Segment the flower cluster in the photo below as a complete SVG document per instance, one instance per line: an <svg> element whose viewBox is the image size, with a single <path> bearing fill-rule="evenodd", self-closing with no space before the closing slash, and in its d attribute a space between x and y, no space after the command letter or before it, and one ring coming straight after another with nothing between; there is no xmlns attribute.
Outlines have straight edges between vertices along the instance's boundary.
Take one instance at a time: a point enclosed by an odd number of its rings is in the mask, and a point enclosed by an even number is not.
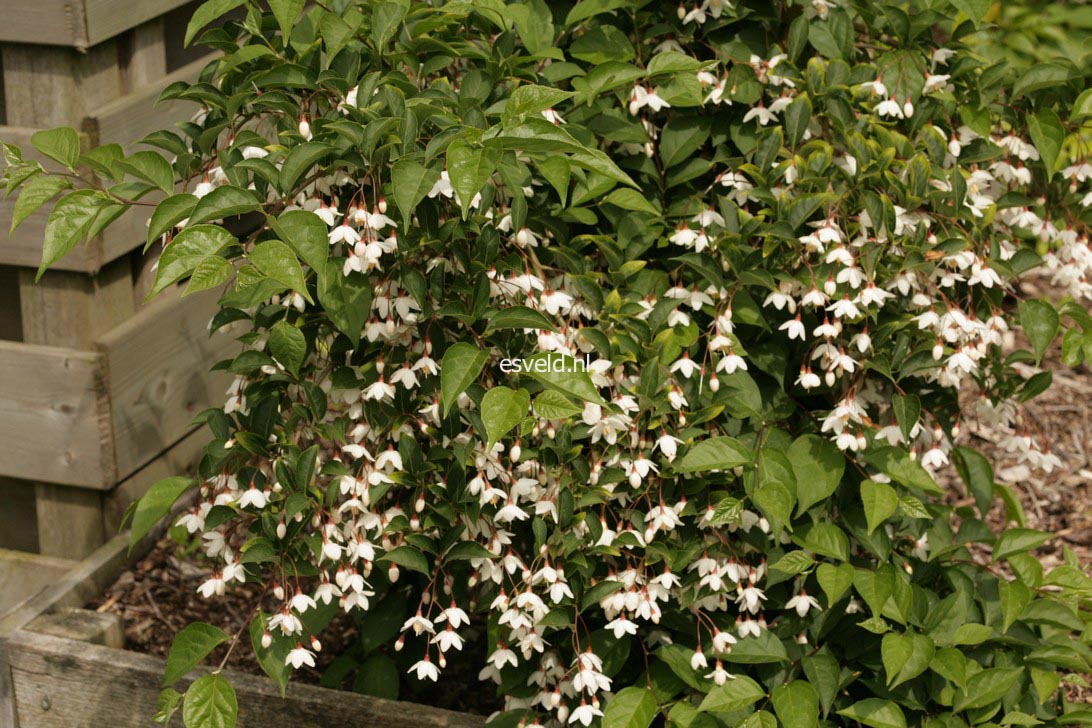
<svg viewBox="0 0 1092 728"><path fill-rule="evenodd" d="M1087 298L1092 254L1082 216L1092 199L1083 141L1055 110L1057 86L1076 87L1076 70L1055 83L997 78L963 43L965 2L915 21L895 3L701 3L669 8L583 0L565 16L539 0L490 11L491 3L352 3L340 14L319 4L286 40L269 22L230 23L208 39L226 52L196 85L171 88L166 95L204 105L183 132L155 137L185 189L157 206L148 235L163 242L156 291L188 278L188 290L224 287L213 329L235 334L244 351L220 367L235 374L224 405L202 415L215 438L203 462L196 501L176 522L199 538L216 571L198 590L213 599L236 581L265 580L281 607L251 630L259 655L291 667L314 666L321 629L334 609L361 615L361 624L389 638L376 654L422 681L439 681L455 652L481 651L480 679L498 686L500 720L589 726L609 712L692 724L695 714L771 709L785 725L810 725L831 711L868 725L906 725L908 713L988 720L995 712L1052 719L1061 711L1054 672L1086 661L1078 603L1090 582L1077 568L1052 581L1029 554L1046 536L1018 527L999 537L983 524L996 492L988 463L960 443L960 429L994 428L1029 464L1049 470L1061 464L1020 410L1046 383L1026 377L1068 317L1067 358L1087 349L1092 320L1078 303L1013 302L1013 280L1040 265L1077 298ZM976 511L948 506L932 474L953 464L976 499ZM973 543L991 544L1017 581L974 561ZM565 366L498 370L505 356L558 358ZM249 212L264 220L249 234L217 221ZM1006 354L1016 328L1024 329L1033 351ZM971 655L951 647L996 641L996 648Z"/></svg>

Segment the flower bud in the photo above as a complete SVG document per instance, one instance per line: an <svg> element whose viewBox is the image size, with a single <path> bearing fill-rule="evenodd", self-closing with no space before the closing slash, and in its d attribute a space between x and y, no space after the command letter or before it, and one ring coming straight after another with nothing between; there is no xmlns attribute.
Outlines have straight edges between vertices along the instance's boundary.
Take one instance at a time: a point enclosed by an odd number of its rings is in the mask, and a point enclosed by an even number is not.
<svg viewBox="0 0 1092 728"><path fill-rule="evenodd" d="M263 649L267 649L271 646L272 642L272 636L269 630L267 628L263 634L261 640L261 645Z"/></svg>
<svg viewBox="0 0 1092 728"><path fill-rule="evenodd" d="M392 563L389 568L388 575L389 579L392 584L397 582L400 576L400 572L396 564Z"/></svg>

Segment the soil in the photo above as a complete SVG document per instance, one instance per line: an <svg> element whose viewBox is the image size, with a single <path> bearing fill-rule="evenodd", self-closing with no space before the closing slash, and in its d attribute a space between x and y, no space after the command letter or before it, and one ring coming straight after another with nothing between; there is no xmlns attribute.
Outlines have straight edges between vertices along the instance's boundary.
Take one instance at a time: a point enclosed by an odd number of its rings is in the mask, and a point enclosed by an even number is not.
<svg viewBox="0 0 1092 728"><path fill-rule="evenodd" d="M1025 405L1025 411L1049 440L1050 449L1061 458L1063 466L1050 474L1030 469L998 444L1001 435L969 422L959 441L980 450L992 463L997 481L1010 485L1020 497L1029 527L1053 533L1057 537L1040 549L1038 554L1047 570L1063 563L1063 547L1070 549L1084 567L1092 564L1092 430L1089 423L1092 404L1092 372L1086 363L1074 370L1062 365L1058 345L1047 352L1040 368L1026 367L1026 377L1044 369L1053 371L1053 387ZM262 593L262 586L247 584L234 586L226 595L207 601L196 594L197 587L212 571L198 556L185 556L178 544L165 537L150 554L119 578L88 607L124 617L127 648L165 658L174 635L192 621L204 621L234 635L248 620ZM414 680L404 680L401 699L487 715L495 709L495 691L476 677L482 651L469 644L446 668L439 684L422 687ZM352 618L341 612L322 634L323 648L316 656L316 667L296 670L292 679L319 685L323 671L356 640L358 629ZM262 674L249 645L240 645L227 656L226 667L248 673ZM939 472L938 481L948 487L953 502L963 506L974 503L953 468ZM1076 683L1065 686L1071 701L1092 703L1092 689ZM998 531L1012 524L1006 522L1003 508L998 501L986 519ZM1051 289L1046 282L1033 280L1022 284L1024 295L1037 296ZM209 664L220 664L228 650L224 644L212 653ZM277 605L270 593L265 595L261 608L270 613ZM1007 347L1029 347L1014 335Z"/></svg>

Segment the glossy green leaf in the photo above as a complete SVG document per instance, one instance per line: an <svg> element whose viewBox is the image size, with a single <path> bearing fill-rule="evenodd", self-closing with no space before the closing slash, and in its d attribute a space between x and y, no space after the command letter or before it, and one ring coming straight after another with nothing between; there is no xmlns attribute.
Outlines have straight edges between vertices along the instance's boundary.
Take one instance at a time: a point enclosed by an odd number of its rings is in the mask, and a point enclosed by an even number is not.
<svg viewBox="0 0 1092 728"><path fill-rule="evenodd" d="M233 728L237 725L238 707L235 692L230 683L219 674L209 674L198 679L187 689L183 702L182 716L185 728Z"/></svg>
<svg viewBox="0 0 1092 728"><path fill-rule="evenodd" d="M230 639L227 634L215 626L199 622L190 623L173 638L167 659L163 682L164 687L172 685L192 670L216 647Z"/></svg>

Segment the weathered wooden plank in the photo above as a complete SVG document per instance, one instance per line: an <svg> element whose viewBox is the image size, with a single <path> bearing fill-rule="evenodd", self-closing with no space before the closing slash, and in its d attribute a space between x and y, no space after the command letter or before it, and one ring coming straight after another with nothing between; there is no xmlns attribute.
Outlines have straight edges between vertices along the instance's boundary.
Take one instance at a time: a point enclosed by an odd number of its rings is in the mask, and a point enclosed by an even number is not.
<svg viewBox="0 0 1092 728"><path fill-rule="evenodd" d="M71 608L65 608L58 611L38 616L27 625L26 630L41 634L119 649L124 649L124 618L118 614Z"/></svg>
<svg viewBox="0 0 1092 728"><path fill-rule="evenodd" d="M196 109L190 102L174 101L156 104L159 94L168 84L178 80L195 80L199 72L216 54L208 55L165 76L165 60L161 41L156 46L155 39L158 23L154 22L133 32L131 59L124 74L116 66L113 70L119 85L112 89L104 80L87 84L115 91L97 96L82 86L69 94L82 97L115 99L97 107L43 105L24 111L17 117L21 126L0 126L0 141L17 144L25 152L25 158L43 161L30 144L30 137L37 129L58 125L75 126L88 133L91 145L117 142L134 152L135 143L152 131L167 128L190 117ZM94 272L110 261L143 245L151 210L142 207L128 211L97 237L80 246L53 266L55 270ZM37 268L41 260L42 243L49 209L41 210L30 216L13 235L8 236L14 205L14 199L0 200L0 264ZM63 85L64 73L74 73L62 49L43 49L60 55L47 70L51 88ZM5 68L5 82L34 85L33 74L22 74ZM29 64L41 66L42 61L4 49L5 65L13 54L18 68ZM47 160L47 168L57 166ZM42 93L60 93L44 89Z"/></svg>
<svg viewBox="0 0 1092 728"><path fill-rule="evenodd" d="M20 630L10 637L8 649L20 728L145 728L154 713L165 662L151 656ZM285 725L297 728L316 728L335 725L345 728L482 728L484 717L294 683L289 685L286 698L282 700L271 680L225 670L224 675L232 684L238 697L240 728ZM180 688L208 670L198 667L193 678L183 679Z"/></svg>
<svg viewBox="0 0 1092 728"><path fill-rule="evenodd" d="M64 348L0 341L0 475L103 489L115 481L112 454L102 448L102 433L109 425L109 412L100 354Z"/></svg>
<svg viewBox="0 0 1092 728"><path fill-rule="evenodd" d="M76 565L76 561L9 549L0 549L0 613L6 612L31 595L59 579Z"/></svg>
<svg viewBox="0 0 1092 728"><path fill-rule="evenodd" d="M195 81L203 67L219 55L214 53L205 56L155 81L89 111L84 127L96 145L115 142L130 149L135 143L153 131L173 128L175 123L188 119L198 110L192 102L174 100L156 103L162 90L171 83L182 80Z"/></svg>
<svg viewBox="0 0 1092 728"><path fill-rule="evenodd" d="M187 3L190 0L141 0L137 3L130 0L84 0L87 35L89 44L96 44L170 11Z"/></svg>
<svg viewBox="0 0 1092 728"><path fill-rule="evenodd" d="M130 0L37 0L30 2L23 0L1 0L0 15L5 20L0 26L0 41L25 43L32 40L35 44L66 46L81 49L100 43L153 18L186 4L190 0L141 0L137 3Z"/></svg>
<svg viewBox="0 0 1092 728"><path fill-rule="evenodd" d="M40 615L59 609L81 607L111 584L124 569L140 560L156 543L176 516L192 502L192 498L182 498L172 509L172 517L162 520L131 548L129 544L130 534L126 531L112 538L54 582L30 597L5 614L0 612L0 728L13 728L17 725L7 653L7 640L16 631L24 627Z"/></svg>
<svg viewBox="0 0 1092 728"><path fill-rule="evenodd" d="M31 39L40 44L87 47L87 33L82 1L78 0L36 0L30 3L23 0L3 0L0 4L0 17L4 18L0 26L0 41L24 43Z"/></svg>
<svg viewBox="0 0 1092 728"><path fill-rule="evenodd" d="M230 379L229 374L208 372L211 365L238 349L238 344L222 333L209 337L208 324L217 309L215 292L207 292L182 298L180 287L161 295L128 321L102 336L96 344L106 359L107 383L111 400L115 460L119 478L124 478L157 456L188 433L191 420L200 411L222 400Z"/></svg>

